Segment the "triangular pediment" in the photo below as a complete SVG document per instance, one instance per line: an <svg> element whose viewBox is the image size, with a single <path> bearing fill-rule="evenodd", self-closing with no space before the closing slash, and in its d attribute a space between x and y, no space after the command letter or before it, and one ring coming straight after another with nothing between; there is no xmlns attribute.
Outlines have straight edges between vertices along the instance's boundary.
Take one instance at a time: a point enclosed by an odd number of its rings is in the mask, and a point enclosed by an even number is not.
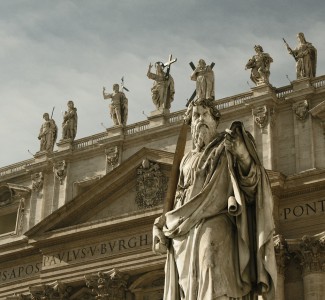
<svg viewBox="0 0 325 300"><path fill-rule="evenodd" d="M162 194L166 191L168 178L173 161L174 154L166 151L143 148L123 162L113 170L87 187L87 189L47 217L24 234L30 238L33 238L54 231L76 227L84 226L88 224L96 224L110 220L123 219L141 214L146 210L151 211L161 207L163 201ZM150 187L155 191L146 190L141 198L141 188L144 185L143 178L148 178ZM158 194L161 199L157 199L149 196L154 193ZM160 190L156 193L157 185L160 184Z"/></svg>

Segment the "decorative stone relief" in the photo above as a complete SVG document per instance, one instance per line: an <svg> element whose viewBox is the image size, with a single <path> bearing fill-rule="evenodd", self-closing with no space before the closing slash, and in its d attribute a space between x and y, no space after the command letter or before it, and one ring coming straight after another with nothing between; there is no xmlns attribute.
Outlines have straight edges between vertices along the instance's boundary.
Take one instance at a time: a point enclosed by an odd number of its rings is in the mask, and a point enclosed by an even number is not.
<svg viewBox="0 0 325 300"><path fill-rule="evenodd" d="M31 177L32 181L32 190L39 193L42 190L43 186L43 182L44 180L43 173L41 172L33 174L32 175Z"/></svg>
<svg viewBox="0 0 325 300"><path fill-rule="evenodd" d="M296 253L296 258L300 263L304 275L311 273L320 272L325 272L325 236L318 238L305 235L302 239L299 246L299 250Z"/></svg>
<svg viewBox="0 0 325 300"><path fill-rule="evenodd" d="M85 276L86 283L87 287L91 289L94 294L96 295L96 299L100 299L104 300L108 299L113 300L126 300L126 293L128 276L122 273L115 269L108 272L99 272L96 274Z"/></svg>
<svg viewBox="0 0 325 300"><path fill-rule="evenodd" d="M63 182L63 181L66 176L67 170L67 166L65 160L61 161L63 162L55 163L53 166L53 171L55 175L55 176L59 181L62 186Z"/></svg>
<svg viewBox="0 0 325 300"><path fill-rule="evenodd" d="M308 113L309 108L309 104L307 100L302 100L304 101L300 101L293 104L292 108L296 116L297 120L304 121L306 120Z"/></svg>
<svg viewBox="0 0 325 300"><path fill-rule="evenodd" d="M268 110L267 106L262 106L257 108L256 108L252 111L255 123L262 129L267 125L268 121Z"/></svg>
<svg viewBox="0 0 325 300"><path fill-rule="evenodd" d="M165 175L160 171L160 167L157 163L144 159L141 166L137 170L136 203L140 209L153 207L162 203L167 189L167 179Z"/></svg>
<svg viewBox="0 0 325 300"><path fill-rule="evenodd" d="M117 146L116 146L114 147L113 147L105 149L106 161L106 173L107 173L115 168L119 165L119 156L120 152Z"/></svg>

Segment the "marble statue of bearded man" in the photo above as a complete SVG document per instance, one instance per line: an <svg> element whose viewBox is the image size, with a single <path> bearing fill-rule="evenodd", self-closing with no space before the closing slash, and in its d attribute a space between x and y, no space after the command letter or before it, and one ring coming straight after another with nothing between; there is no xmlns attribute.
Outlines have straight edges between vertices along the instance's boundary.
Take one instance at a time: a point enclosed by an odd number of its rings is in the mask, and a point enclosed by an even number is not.
<svg viewBox="0 0 325 300"><path fill-rule="evenodd" d="M273 206L271 191L267 175L258 158L253 138L244 128L241 122L234 122L226 132L217 133L220 114L211 101L206 99L199 99L190 104L185 117L191 126L193 150L184 155L181 163L179 179L173 209L155 220L153 231L153 248L156 253L167 247L167 259L165 269L165 277L164 300L200 300L257 299L257 295L263 295L263 299L275 299L276 269L273 241L273 232L274 226L272 214ZM155 247L158 242L166 247Z"/></svg>

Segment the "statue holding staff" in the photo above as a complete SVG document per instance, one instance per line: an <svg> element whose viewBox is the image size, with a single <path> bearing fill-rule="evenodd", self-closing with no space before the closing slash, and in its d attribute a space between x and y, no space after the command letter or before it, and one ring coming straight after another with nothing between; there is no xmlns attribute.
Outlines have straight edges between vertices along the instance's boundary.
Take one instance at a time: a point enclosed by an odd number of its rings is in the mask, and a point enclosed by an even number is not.
<svg viewBox="0 0 325 300"><path fill-rule="evenodd" d="M40 141L40 151L53 151L54 146L57 138L57 135L58 129L56 124L52 117L54 109L54 107L52 113L51 118L50 118L48 113L44 113L43 116L44 122L41 127L39 133L38 138Z"/></svg>
<svg viewBox="0 0 325 300"><path fill-rule="evenodd" d="M315 47L310 43L306 41L304 34L301 32L297 34L298 45L294 50L290 47L284 38L282 38L290 55L292 55L296 61L296 71L297 79L308 77L306 78L313 78L316 76L317 56L317 51Z"/></svg>
<svg viewBox="0 0 325 300"><path fill-rule="evenodd" d="M213 101L206 99L196 99L190 103L185 116L185 122L191 126L193 149L184 155L179 168L178 182L175 186L175 197L169 197L170 203L165 203L164 214L155 220L153 231L153 251L158 254L167 251L167 259L165 269L165 277L164 300L256 300L258 295L263 295L264 299L275 300L276 268L273 241L273 204L271 190L267 175L258 158L253 137L244 128L242 122L235 122L224 132L217 132L220 117L220 113L216 108ZM186 139L180 137L182 147L178 144L176 149L184 149ZM186 134L186 125L183 125L181 133ZM177 150L174 157L178 159L179 154ZM170 178L175 178L173 171ZM173 163L173 170L177 170Z"/></svg>
<svg viewBox="0 0 325 300"><path fill-rule="evenodd" d="M171 64L177 61L177 59L172 59L172 55L169 56L169 61L165 63L159 62L155 62L156 73L151 72L153 65L150 63L148 68L147 75L148 78L154 80L153 87L151 88L152 96L152 100L155 105L157 110L170 109L171 103L174 99L175 89L174 85L174 81L170 73L170 68ZM164 70L165 66L167 68L166 73Z"/></svg>

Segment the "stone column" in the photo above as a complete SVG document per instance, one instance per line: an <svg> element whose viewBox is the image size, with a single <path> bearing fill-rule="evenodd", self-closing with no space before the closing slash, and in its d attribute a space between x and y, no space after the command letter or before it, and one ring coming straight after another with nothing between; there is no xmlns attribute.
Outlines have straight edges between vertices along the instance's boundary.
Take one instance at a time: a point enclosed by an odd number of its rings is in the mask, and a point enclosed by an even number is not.
<svg viewBox="0 0 325 300"><path fill-rule="evenodd" d="M277 278L276 295L276 299L279 300L285 300L285 290L284 286L285 272L286 263L288 258L288 255L286 247L286 242L282 235L278 235L274 237L274 243L276 260L277 268Z"/></svg>
<svg viewBox="0 0 325 300"><path fill-rule="evenodd" d="M315 236L304 236L301 240L297 253L297 257L299 260L302 268L302 272L304 288L304 300L325 300L325 232L322 233Z"/></svg>

